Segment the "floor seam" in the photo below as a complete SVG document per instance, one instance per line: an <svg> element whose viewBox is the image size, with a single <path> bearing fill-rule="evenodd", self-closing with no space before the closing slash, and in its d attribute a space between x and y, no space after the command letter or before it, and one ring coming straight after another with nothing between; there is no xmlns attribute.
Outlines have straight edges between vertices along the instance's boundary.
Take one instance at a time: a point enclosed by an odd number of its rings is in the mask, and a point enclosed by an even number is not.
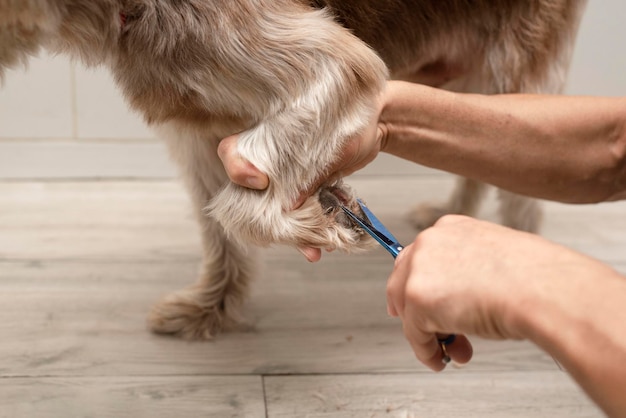
<svg viewBox="0 0 626 418"><path fill-rule="evenodd" d="M261 375L262 390L262 394L264 403L264 414L265 418L269 418L268 409L268 403L266 391L266 386L265 375Z"/></svg>

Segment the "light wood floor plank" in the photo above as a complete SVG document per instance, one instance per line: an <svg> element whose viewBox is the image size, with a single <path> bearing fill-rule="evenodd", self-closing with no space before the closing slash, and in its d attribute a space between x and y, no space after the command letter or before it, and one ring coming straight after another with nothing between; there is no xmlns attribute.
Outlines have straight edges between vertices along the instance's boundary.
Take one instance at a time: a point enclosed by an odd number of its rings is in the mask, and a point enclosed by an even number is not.
<svg viewBox="0 0 626 418"><path fill-rule="evenodd" d="M281 247L258 251L263 260L244 311L249 326L240 332L229 333L207 343L191 343L150 334L143 323L151 305L162 295L193 283L199 264L200 242L188 200L180 184L174 181L104 181L100 182L0 182L0 359L0 414L16 411L10 416L38 416L34 407L42 405L58 417L77 392L76 412L88 411L93 400L94 411L115 412L112 405L148 416L158 416L158 399L135 400L134 395L148 393L155 384L174 395L162 416L177 411L206 411L203 398L213 398L221 416L256 416L258 403L253 393L251 403L237 403L245 409L236 409L221 393L244 395L258 391L258 375L266 375L271 404L270 416L453 416L598 416L549 357L527 342L475 341L475 357L471 364L436 376L417 364L395 320L385 315L385 282L393 261L381 248L364 255L325 254L322 263L309 264L293 249ZM606 261L626 274L626 202L588 206L547 204L543 236ZM363 176L350 181L402 242L411 242L416 233L403 216L417 201L445 199L453 186L451 176ZM480 216L495 221L497 201L491 195ZM288 415L299 407L303 415ZM224 381L225 393L215 390Z"/></svg>
<svg viewBox="0 0 626 418"><path fill-rule="evenodd" d="M236 377L226 376L185 376L181 377L171 376L163 377L155 377L75 378L26 378L0 379L0 417L12 418L19 417L37 418L64 417L119 417L148 418L196 417L224 417L261 418L265 417L265 406L261 377L255 376Z"/></svg>
<svg viewBox="0 0 626 418"><path fill-rule="evenodd" d="M242 374L373 372L386 371L405 372L425 369L418 365L403 338L398 321L387 316L385 306L385 278L391 266L387 263L361 263L357 270L348 259L314 266L303 261L268 266L255 283L245 311L251 327L248 331L224 334L212 342L193 343L152 335L146 329L144 320L151 305L160 295L186 285L196 270L195 263L153 263L3 262L0 267L6 275L0 281L3 309L0 315L0 335L6 336L0 344L0 376L95 375L128 374ZM477 341L475 360L469 370L555 369L553 361L528 343Z"/></svg>
<svg viewBox="0 0 626 418"><path fill-rule="evenodd" d="M577 418L602 417L601 413L569 379L563 372L525 372L465 375L444 372L439 374L417 375L362 375L340 376L289 376L269 377L265 379L269 418L284 418L297 417L320 418L428 417L449 418L467 417L486 418L529 418Z"/></svg>
<svg viewBox="0 0 626 418"><path fill-rule="evenodd" d="M172 261L198 256L200 243L195 222L184 189L176 182L9 183L0 183L0 259L71 259L143 261L147 260ZM548 238L610 263L626 261L625 251L626 247L626 201L589 206L581 206L547 203L544 226L542 234ZM402 241L409 243L417 234L403 217L415 202L444 200L452 187L452 179L440 176L419 179L400 177L393 179L365 178L353 179L352 184ZM492 198L486 202L482 217L495 221L496 200ZM291 259L297 254L294 249L277 247L278 251L270 252L267 256L288 255ZM376 251L364 257L378 256L381 260L388 256L381 251Z"/></svg>

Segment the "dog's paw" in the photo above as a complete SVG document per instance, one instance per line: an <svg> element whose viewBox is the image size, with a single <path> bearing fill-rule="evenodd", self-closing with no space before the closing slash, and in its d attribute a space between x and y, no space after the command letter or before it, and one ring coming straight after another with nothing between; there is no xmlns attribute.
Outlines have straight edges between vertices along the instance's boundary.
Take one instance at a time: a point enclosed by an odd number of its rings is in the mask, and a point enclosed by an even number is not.
<svg viewBox="0 0 626 418"><path fill-rule="evenodd" d="M176 335L188 340L209 340L221 332L237 328L242 322L236 308L226 306L227 302L223 300L211 303L206 301L206 295L195 285L169 295L153 306L148 318L148 326L154 333Z"/></svg>
<svg viewBox="0 0 626 418"><path fill-rule="evenodd" d="M356 252L373 247L374 242L368 234L342 210L343 205L362 218L367 219L358 202L357 197L351 187L338 180L320 187L301 207L286 214L292 221L292 234L286 235L284 243L295 246L316 247L326 249L330 251L337 250L347 252Z"/></svg>
<svg viewBox="0 0 626 418"><path fill-rule="evenodd" d="M293 210L284 210L291 202L287 199L273 199L271 193L260 193L230 184L221 191L211 203L208 209L210 214L215 217L232 240L264 246L278 243L296 247L312 247L349 252L354 252L373 247L374 241L342 211L341 206L346 206L354 212L363 216L355 194L350 187L339 180L321 187L298 208Z"/></svg>
<svg viewBox="0 0 626 418"><path fill-rule="evenodd" d="M325 217L328 224L328 228L337 230L337 236L341 236L343 232L348 236L344 239L336 242L336 248L332 249L348 250L356 248L366 248L373 243L368 234L343 211L342 207L346 207L363 219L367 221L367 216L362 210L352 189L341 181L337 181L330 184L322 186L315 194L312 198L312 206L320 206L323 215L314 214L313 216L321 216Z"/></svg>
<svg viewBox="0 0 626 418"><path fill-rule="evenodd" d="M424 203L415 207L408 213L407 218L410 223L418 230L421 231L434 225L438 219L445 215L451 213L444 205L440 205Z"/></svg>

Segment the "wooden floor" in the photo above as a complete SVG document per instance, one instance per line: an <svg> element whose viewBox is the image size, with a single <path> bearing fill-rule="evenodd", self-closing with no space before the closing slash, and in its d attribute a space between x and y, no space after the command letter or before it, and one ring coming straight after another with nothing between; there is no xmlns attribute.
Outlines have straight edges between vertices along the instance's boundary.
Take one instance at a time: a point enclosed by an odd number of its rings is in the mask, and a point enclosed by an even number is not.
<svg viewBox="0 0 626 418"><path fill-rule="evenodd" d="M393 260L380 249L362 256L328 255L318 264L308 264L292 249L279 247L259 252L263 260L246 311L251 330L223 335L211 342L189 342L149 334L144 321L151 304L163 295L193 282L198 266L200 241L182 185L167 176L113 175L98 179L66 173L60 178L45 173L14 171L8 164L23 167L29 157L13 151L13 158L5 154L0 183L0 417L503 417L597 417L602 415L551 358L526 342L475 341L475 360L464 368L454 367L436 375L417 363L404 339L398 321L386 316L384 288ZM350 181L401 240L408 243L415 234L402 217L417 201L443 199L453 186L451 177L425 169L411 170L388 159L385 166L374 167ZM589 206L547 204L543 235L601 259L626 272L626 203ZM481 216L493 220L495 202L492 197ZM55 159L50 165L68 166Z"/></svg>

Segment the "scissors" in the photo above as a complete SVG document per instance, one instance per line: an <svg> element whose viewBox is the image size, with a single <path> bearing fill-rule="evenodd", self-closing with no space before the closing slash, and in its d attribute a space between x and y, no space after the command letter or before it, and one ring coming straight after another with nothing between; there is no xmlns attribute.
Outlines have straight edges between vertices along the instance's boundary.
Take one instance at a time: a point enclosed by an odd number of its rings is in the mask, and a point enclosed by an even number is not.
<svg viewBox="0 0 626 418"><path fill-rule="evenodd" d="M365 219L361 218L345 206L343 204L341 207L346 214L356 223L370 235L384 248L392 255L394 259L395 259L404 247L398 241L368 208L361 199L356 199L360 207L365 216Z"/></svg>
<svg viewBox="0 0 626 418"><path fill-rule="evenodd" d="M375 215L368 208L361 199L356 199L359 206L366 218L363 218L357 215L352 211L342 204L341 209L358 225L371 236L385 249L392 255L394 260L404 247L389 231ZM438 341L443 353L443 363L448 364L451 360L447 351L446 346L453 343L457 337L454 333L446 336L438 336Z"/></svg>

